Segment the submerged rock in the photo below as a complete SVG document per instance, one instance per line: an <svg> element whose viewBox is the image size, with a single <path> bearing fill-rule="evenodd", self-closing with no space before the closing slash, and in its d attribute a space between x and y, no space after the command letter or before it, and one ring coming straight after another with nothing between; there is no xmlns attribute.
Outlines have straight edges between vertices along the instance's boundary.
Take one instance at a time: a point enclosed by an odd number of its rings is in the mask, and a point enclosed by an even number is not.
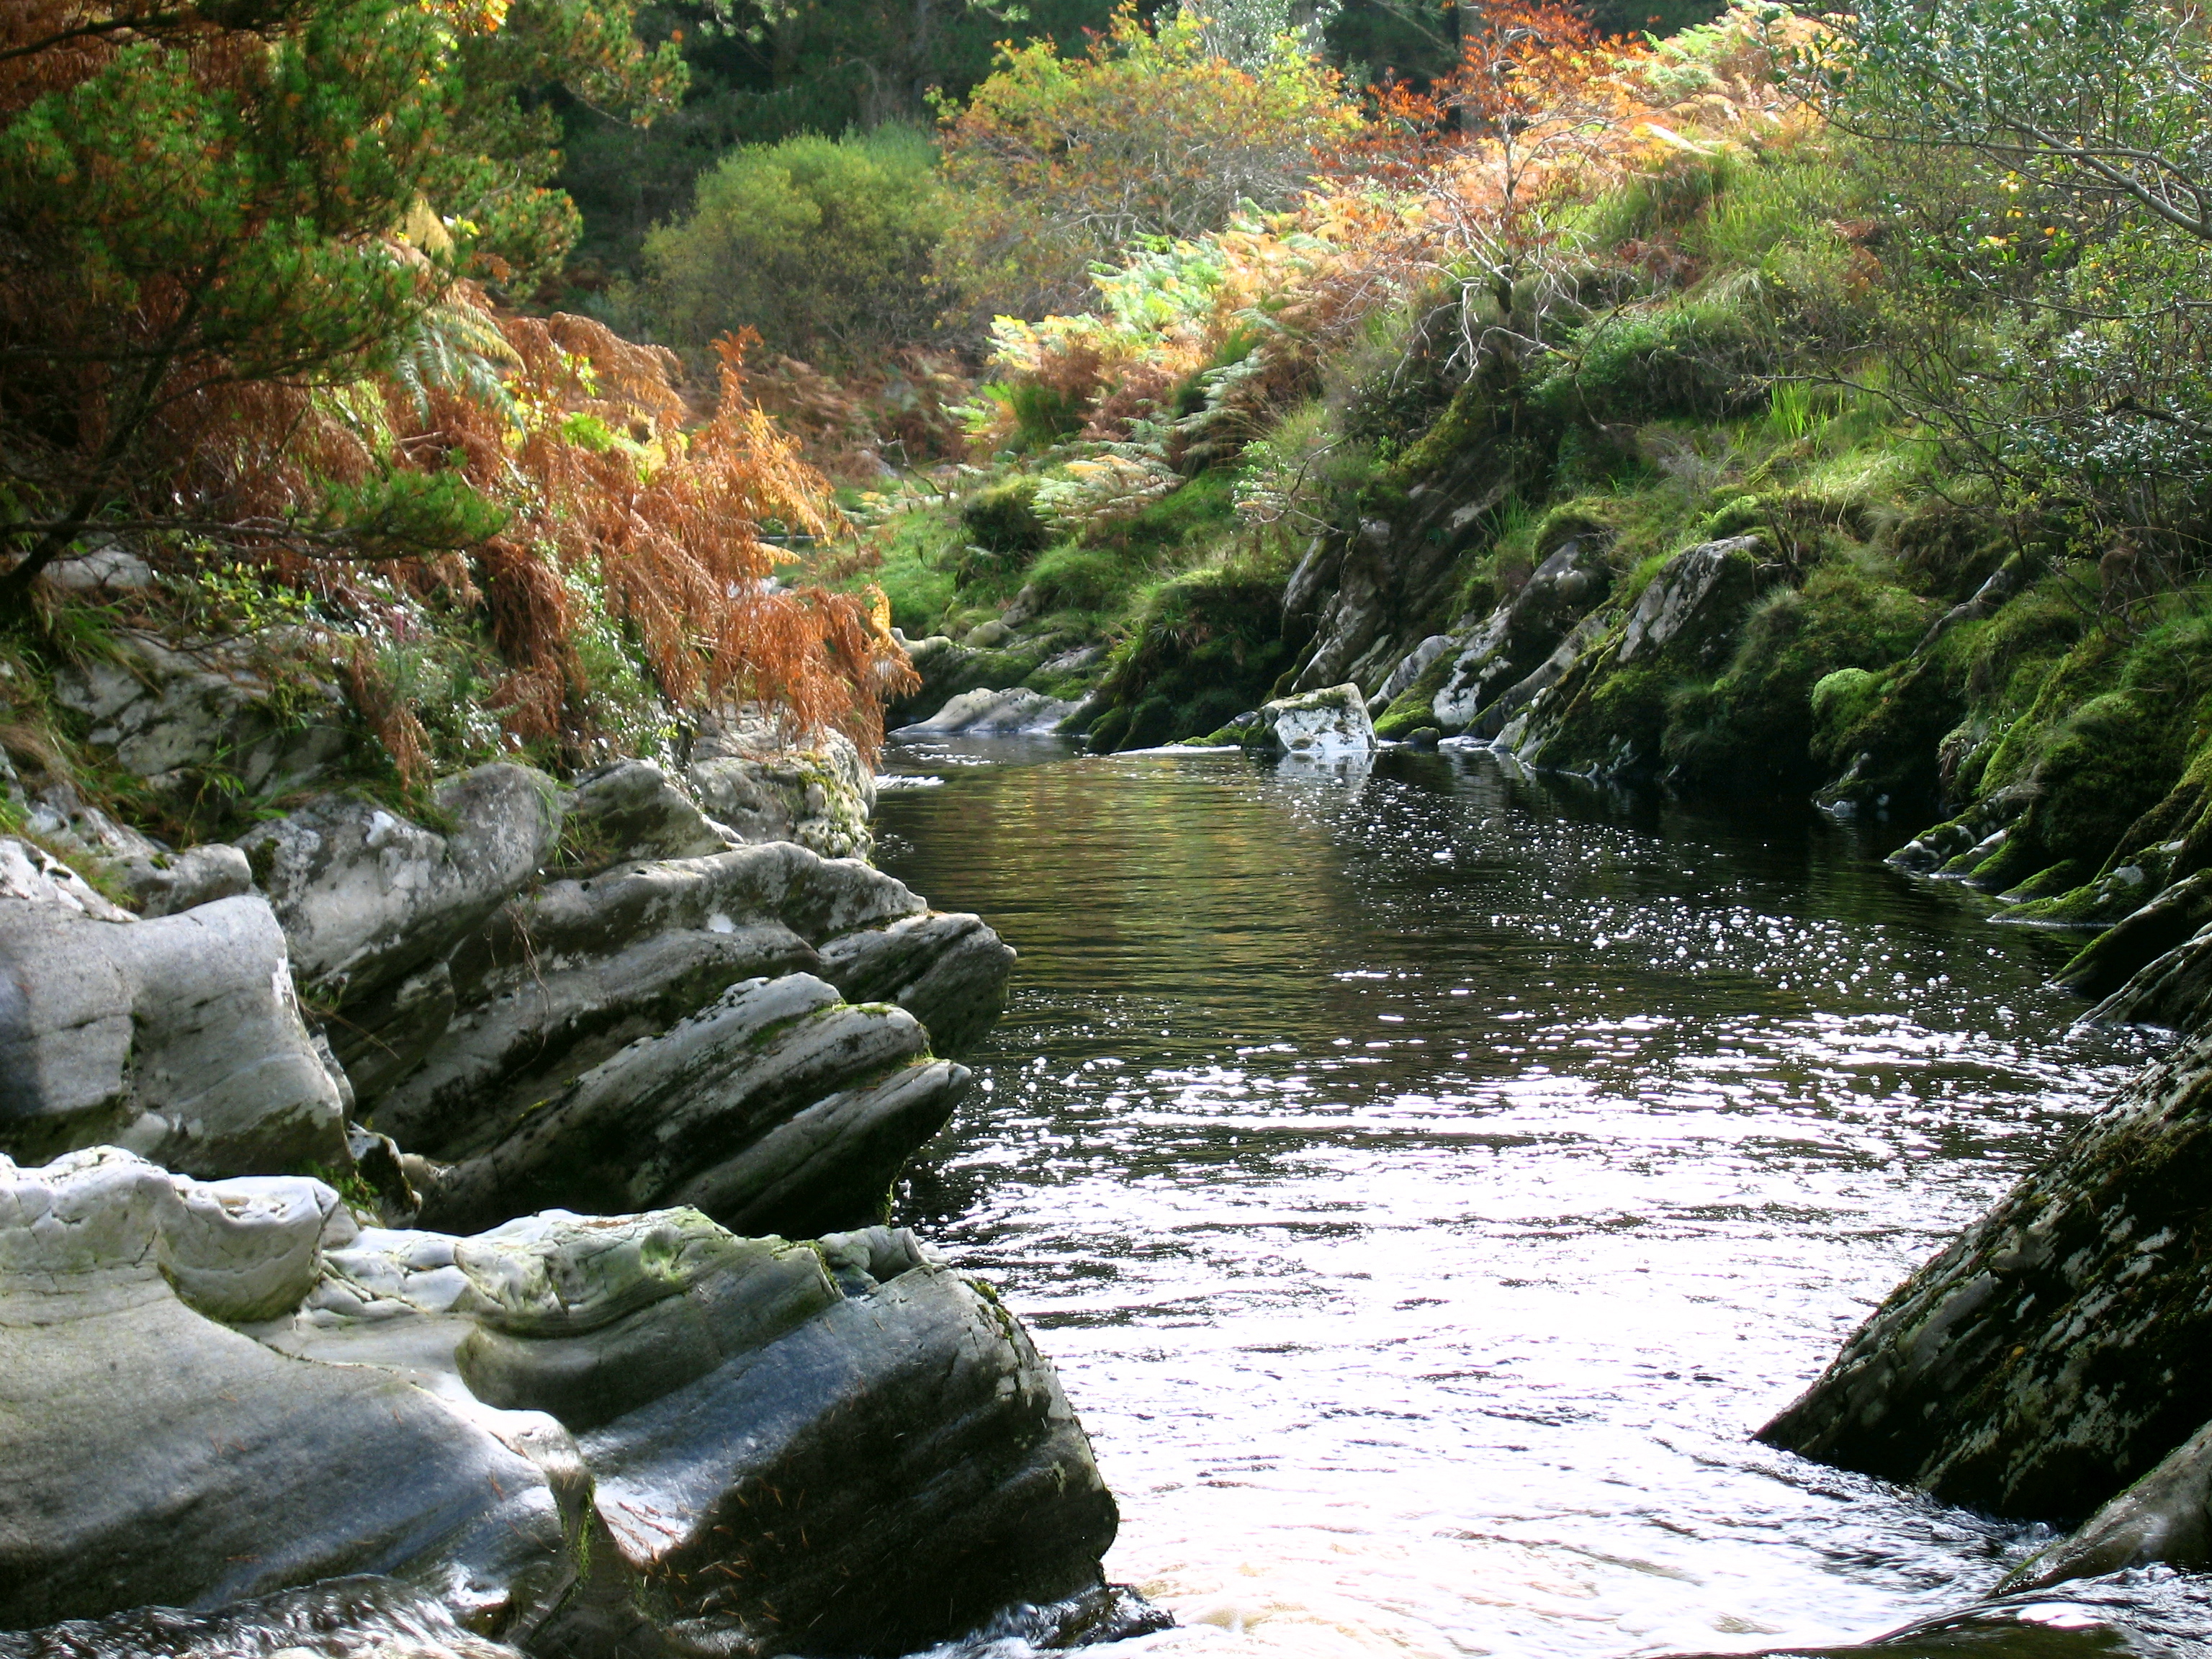
<svg viewBox="0 0 2212 1659"><path fill-rule="evenodd" d="M877 1227L803 1243L735 1237L689 1209L602 1219L552 1213L469 1237L356 1230L325 1187L301 1180L202 1186L106 1148L37 1170L0 1170L0 1621L48 1628L0 1639L0 1652L278 1653L300 1638L319 1652L483 1659L507 1650L461 1633L455 1624L546 1654L892 1654L957 1638L1007 1605L1097 1597L1115 1511L1051 1369L998 1304L897 1231Z"/></svg>
<svg viewBox="0 0 2212 1659"><path fill-rule="evenodd" d="M1076 702L1055 699L1032 690L1016 688L1005 690L981 689L955 695L928 719L897 728L901 736L933 735L1000 736L1052 732L1079 707Z"/></svg>
<svg viewBox="0 0 2212 1659"><path fill-rule="evenodd" d="M177 1168L210 1176L319 1163L344 1165L343 1097L302 1023L288 968L285 937L268 904L258 896L230 897L159 920L135 921L47 855L20 842L0 838L0 1148L35 1158L103 1142L121 1145Z"/></svg>
<svg viewBox="0 0 2212 1659"><path fill-rule="evenodd" d="M519 1649L473 1634L455 1623L448 1609L426 1591L388 1577L357 1575L246 1600L202 1613L169 1607L143 1607L94 1620L79 1620L18 1632L0 1632L0 1659L522 1659Z"/></svg>
<svg viewBox="0 0 2212 1659"><path fill-rule="evenodd" d="M1760 1431L1759 1438L1806 1455L1922 1487L1945 1501L2007 1515L2052 1518L2084 1517L2154 1467L2203 1425L2204 1403L2191 1383L2212 1340L2212 1306L2201 1269L2212 1243L2212 1047L2196 1042L2146 1073L2066 1140L2056 1156L1892 1294L1802 1399Z"/></svg>

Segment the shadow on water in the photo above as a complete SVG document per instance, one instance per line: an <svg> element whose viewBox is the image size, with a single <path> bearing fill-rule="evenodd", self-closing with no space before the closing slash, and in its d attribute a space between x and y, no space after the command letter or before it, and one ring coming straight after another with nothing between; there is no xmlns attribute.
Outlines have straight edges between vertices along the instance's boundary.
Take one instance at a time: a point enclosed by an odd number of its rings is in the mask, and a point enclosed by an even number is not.
<svg viewBox="0 0 2212 1659"><path fill-rule="evenodd" d="M2077 1004L2044 984L2068 941L1987 924L1972 894L1905 879L1880 865L1887 837L1785 805L1709 811L1504 772L1489 758L1393 751L1353 771L1261 768L1239 757L1083 757L1049 740L894 749L878 819L882 863L944 908L980 910L1022 953L1006 1019L977 1057L978 1088L902 1191L902 1214L1001 1288L1058 1363L1125 1513L1109 1570L1170 1605L1186 1628L1146 1642L1272 1655L1591 1656L1814 1650L1970 1605L2045 1536L1759 1447L1747 1433L1801 1389L1880 1296L2039 1158L2146 1052L2136 1038L2069 1033ZM2090 1613L2014 1612L1901 1638L1893 1653L2044 1655L2201 1650L2212 1623L2193 1582L2106 1585Z"/></svg>

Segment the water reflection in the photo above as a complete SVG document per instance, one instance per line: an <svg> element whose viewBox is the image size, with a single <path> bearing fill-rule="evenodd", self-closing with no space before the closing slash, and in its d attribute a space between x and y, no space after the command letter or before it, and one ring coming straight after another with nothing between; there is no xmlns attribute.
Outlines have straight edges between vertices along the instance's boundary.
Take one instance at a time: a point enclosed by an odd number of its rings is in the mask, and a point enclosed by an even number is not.
<svg viewBox="0 0 2212 1659"><path fill-rule="evenodd" d="M1192 1630L1149 1640L1243 1655L1563 1656L1738 1650L1859 1639L1982 1595L2036 1537L1753 1445L1746 1431L1792 1397L1876 1297L2011 1182L2140 1056L2132 1040L2067 1036L2072 1001L2041 985L2066 942L1984 923L1969 895L1917 886L1880 867L1872 846L1795 809L1713 816L1505 775L1482 757L1387 753L1370 772L1265 770L1235 757L1094 759L1036 742L894 750L889 768L944 782L884 795L882 860L943 907L980 909L1023 953L1010 1012L978 1064L981 1089L906 1191L903 1207L960 1261L993 1276L1058 1362L1126 1516L1109 1570L1167 1601Z"/></svg>

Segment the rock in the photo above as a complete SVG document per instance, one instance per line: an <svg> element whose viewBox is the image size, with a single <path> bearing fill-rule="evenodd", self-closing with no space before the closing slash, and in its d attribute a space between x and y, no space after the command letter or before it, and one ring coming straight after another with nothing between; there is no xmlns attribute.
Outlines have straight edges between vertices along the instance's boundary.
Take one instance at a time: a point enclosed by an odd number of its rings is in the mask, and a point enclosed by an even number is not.
<svg viewBox="0 0 2212 1659"><path fill-rule="evenodd" d="M1753 595L1755 580L1753 565L1764 544L1755 534L1704 544L1672 557L1644 590L1629 615L1615 659L1624 665L1647 652L1656 655L1687 634L1699 657L1708 659L1731 638L1735 623Z"/></svg>
<svg viewBox="0 0 2212 1659"><path fill-rule="evenodd" d="M58 558L46 568L41 579L51 586L77 594L113 593L148 588L155 584L154 572L143 558L111 542Z"/></svg>
<svg viewBox="0 0 2212 1659"><path fill-rule="evenodd" d="M1368 702L1370 716L1378 716L1396 697L1413 686L1429 668L1455 644L1452 635L1439 634L1425 637L1394 668Z"/></svg>
<svg viewBox="0 0 2212 1659"><path fill-rule="evenodd" d="M1318 537L1285 587L1285 624L1302 636L1310 626L1313 645L1291 685L1297 694L1354 681L1365 691L1378 690L1395 666L1434 629L1428 620L1448 615L1462 556L1484 536L1498 507L1511 495L1526 458L1504 423L1477 414L1466 422L1462 441L1443 456L1437 473L1410 492L1407 510L1394 520L1364 520L1353 535Z"/></svg>
<svg viewBox="0 0 2212 1659"><path fill-rule="evenodd" d="M177 914L208 903L251 892L253 885L249 861L242 850L228 844L213 843L188 848L179 853L158 852L146 858L129 860L116 872L145 917L153 918Z"/></svg>
<svg viewBox="0 0 2212 1659"><path fill-rule="evenodd" d="M920 1019L928 1032L932 1050L941 1056L963 1054L983 1039L1004 1010L1006 988L1017 953L973 915L932 913L898 919L882 927L847 932L821 945L821 972L848 1002L894 1002Z"/></svg>
<svg viewBox="0 0 2212 1659"><path fill-rule="evenodd" d="M1760 1431L1760 1438L1812 1457L1925 1488L1945 1502L2007 1515L2075 1519L2089 1514L2153 1468L2202 1425L2203 1404L2192 1385L2212 1329L2201 1266L2212 1245L2212 1215L2203 1197L2212 1183L2212 1048L2194 1042L2144 1073L2067 1139L2055 1157L1892 1294L1802 1398Z"/></svg>
<svg viewBox="0 0 2212 1659"><path fill-rule="evenodd" d="M738 836L708 819L694 800L658 766L643 760L626 759L583 775L561 796L562 835L550 867L562 876L590 876L623 862L707 856L741 843Z"/></svg>
<svg viewBox="0 0 2212 1659"><path fill-rule="evenodd" d="M2026 811L2032 799L2028 791L2014 785L1992 793L1958 817L1925 830L1892 854L1885 862L1911 873L1931 873L1954 862L2016 821Z"/></svg>
<svg viewBox="0 0 2212 1659"><path fill-rule="evenodd" d="M867 857L874 845L866 824L876 801L873 775L850 740L834 730L798 740L769 716L744 712L707 725L694 747L687 779L708 815L747 842L790 840L826 858Z"/></svg>
<svg viewBox="0 0 2212 1659"><path fill-rule="evenodd" d="M1017 688L1006 690L975 690L952 697L931 718L898 729L898 736L945 735L995 736L1050 732L1077 709L1077 702L1054 699L1031 690Z"/></svg>
<svg viewBox="0 0 2212 1659"><path fill-rule="evenodd" d="M1247 742L1271 748L1274 752L1323 759L1370 755L1377 745L1364 696L1356 684L1346 684L1266 703L1260 712L1261 719L1247 736Z"/></svg>
<svg viewBox="0 0 2212 1659"><path fill-rule="evenodd" d="M172 1607L148 1607L18 1632L0 1632L0 1659L523 1659L519 1650L462 1629L441 1601L420 1589L385 1577L354 1576L239 1601L204 1613Z"/></svg>
<svg viewBox="0 0 2212 1659"><path fill-rule="evenodd" d="M548 1476L520 1445L539 1419L477 1409L473 1421L391 1374L364 1366L301 1365L215 1318L261 1317L315 1281L315 1236L343 1217L329 1190L310 1182L192 1184L113 1149L94 1149L33 1170L0 1160L0 1625L23 1628L155 1604L198 1609L364 1571L403 1575L468 1620L526 1634L573 1577L560 1504Z"/></svg>
<svg viewBox="0 0 2212 1659"><path fill-rule="evenodd" d="M2002 1588L2008 1591L2045 1589L2072 1579L2098 1577L2158 1563L2187 1571L2212 1566L2212 1425L2206 1425L2118 1497L2107 1503L2069 1537L2037 1555L2008 1577Z"/></svg>
<svg viewBox="0 0 2212 1659"><path fill-rule="evenodd" d="M268 904L257 896L228 898L156 921L135 921L45 856L17 842L0 840L0 1146L34 1158L107 1141L198 1175L228 1175L318 1163L344 1166L343 1100L303 1025L287 968L284 935Z"/></svg>
<svg viewBox="0 0 2212 1659"><path fill-rule="evenodd" d="M117 657L57 668L56 700L89 721L88 741L111 752L120 769L138 775L187 815L208 780L216 776L250 795L263 796L306 787L343 755L349 741L348 705L338 686L321 680L275 684L260 669L255 645L212 641L179 644L127 629L113 635Z"/></svg>
<svg viewBox="0 0 2212 1659"><path fill-rule="evenodd" d="M2198 1033L2212 1024L2212 928L2206 928L2145 965L2117 990L2083 1016L2083 1024L2149 1025L2185 1033Z"/></svg>
<svg viewBox="0 0 2212 1659"><path fill-rule="evenodd" d="M839 1654L911 1652L964 1632L1004 1606L1057 1600L1093 1588L1118 1518L1054 1376L1016 1323L946 1267L925 1263L836 1304L750 1358L723 1365L687 1389L580 1437L599 1484L599 1512L626 1559L674 1602L677 1632L694 1643L741 1637L763 1650Z"/></svg>
<svg viewBox="0 0 2212 1659"><path fill-rule="evenodd" d="M2212 870L2200 871L2165 889L2085 945L2055 976L2055 982L2083 996L2096 1000L2112 995L2154 961L2187 943L2212 921ZM2149 1023L2174 1024L2170 1019Z"/></svg>
<svg viewBox="0 0 2212 1659"><path fill-rule="evenodd" d="M512 897L553 851L559 826L557 790L551 780L528 768L497 762L440 784L434 793L436 805L455 826L447 834L422 828L374 803L338 795L320 797L285 818L263 825L239 843L283 927L301 988L339 1005L359 1001L441 957Z"/></svg>
<svg viewBox="0 0 2212 1659"><path fill-rule="evenodd" d="M0 1159L0 1621L50 1627L0 1639L6 1653L318 1653L480 1659L510 1652L465 1632L493 1629L530 1652L571 1654L910 1652L961 1636L1007 1605L1071 1601L1054 1619L1144 1628L1099 1582L1115 1513L1052 1370L995 1300L937 1261L906 1231L873 1226L804 1243L734 1237L687 1208L604 1219L557 1213L525 1218L475 1237L357 1228L325 1186L303 1180L198 1184L106 1148L27 1170Z"/></svg>
<svg viewBox="0 0 2212 1659"><path fill-rule="evenodd" d="M39 847L13 837L0 837L0 917L13 914L4 902L17 899L60 914L113 922L127 922L134 920L131 914L102 896L72 869Z"/></svg>
<svg viewBox="0 0 2212 1659"><path fill-rule="evenodd" d="M1054 1376L1014 1321L901 1230L872 1227L801 1243L733 1237L694 1210L603 1218L548 1213L461 1239L427 1232L371 1233L330 1256L330 1276L283 1343L290 1352L405 1368L508 1410L549 1413L575 1434L603 1542L678 1651L834 1654L910 1652L967 1632L1003 1607L1097 1593L1099 1557L1114 1535L1115 1510Z"/></svg>
<svg viewBox="0 0 2212 1659"><path fill-rule="evenodd" d="M435 1022L418 1069L398 1069L372 1090L356 1065L356 1083L376 1123L412 1151L448 1158L484 1150L514 1110L544 1099L629 1042L656 1035L742 980L822 966L816 947L842 935L927 914L922 901L896 880L855 860L824 860L791 842L738 848L708 858L632 865L589 879L554 882L497 915L454 953L448 978L422 994L445 997L453 1012L425 1015L422 1026ZM942 1001L936 984L922 988Z"/></svg>
<svg viewBox="0 0 2212 1659"><path fill-rule="evenodd" d="M1012 635L1013 629L1003 619L993 618L981 623L968 631L960 642L971 650L994 649L1004 644Z"/></svg>
<svg viewBox="0 0 2212 1659"><path fill-rule="evenodd" d="M424 1197L422 1224L445 1231L471 1231L550 1206L605 1212L690 1205L738 1230L808 1232L869 1219L908 1157L944 1124L968 1081L965 1069L927 1058L927 1035L914 1017L896 1007L846 1006L823 980L796 974L742 982L657 1037L635 1042L584 1073L554 1098L522 1114L484 1152L455 1164Z"/></svg>
<svg viewBox="0 0 2212 1659"><path fill-rule="evenodd" d="M956 692L968 688L978 654L941 634L910 642L894 629L894 639L904 647L921 683L910 690L892 698L884 707L885 725L893 726L939 708Z"/></svg>

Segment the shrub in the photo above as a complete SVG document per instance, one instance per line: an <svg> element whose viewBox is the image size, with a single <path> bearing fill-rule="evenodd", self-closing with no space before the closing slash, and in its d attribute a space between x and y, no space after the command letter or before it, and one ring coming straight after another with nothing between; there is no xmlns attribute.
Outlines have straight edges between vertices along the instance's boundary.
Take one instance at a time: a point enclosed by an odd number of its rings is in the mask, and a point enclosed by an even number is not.
<svg viewBox="0 0 2212 1659"><path fill-rule="evenodd" d="M1644 422L1672 416L1700 418L1741 415L1764 405L1769 394L1759 377L1769 367L1772 347L1748 305L1710 295L1618 310L1595 323L1540 389L1540 399L1559 416L1604 422Z"/></svg>
<svg viewBox="0 0 2212 1659"><path fill-rule="evenodd" d="M931 333L941 308L940 290L933 272L950 210L928 138L909 128L887 126L836 139L805 134L773 144L744 146L700 179L695 210L687 219L653 230L645 243L650 310L674 341L691 347L749 325L779 350L849 362Z"/></svg>
<svg viewBox="0 0 2212 1659"><path fill-rule="evenodd" d="M961 525L970 540L997 555L1024 555L1040 552L1049 542L1049 531L1036 510L1036 485L1033 480L1018 480L977 493L960 507Z"/></svg>

